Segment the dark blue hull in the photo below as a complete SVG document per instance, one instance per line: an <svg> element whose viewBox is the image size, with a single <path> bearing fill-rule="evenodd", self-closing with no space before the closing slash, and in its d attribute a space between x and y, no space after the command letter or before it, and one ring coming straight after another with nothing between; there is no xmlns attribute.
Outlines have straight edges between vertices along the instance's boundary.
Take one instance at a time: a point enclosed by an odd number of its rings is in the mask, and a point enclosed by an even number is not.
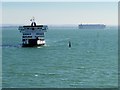
<svg viewBox="0 0 120 90"><path fill-rule="evenodd" d="M22 47L33 47L42 46L46 44L35 44L37 45L33 44L22 44Z"/></svg>

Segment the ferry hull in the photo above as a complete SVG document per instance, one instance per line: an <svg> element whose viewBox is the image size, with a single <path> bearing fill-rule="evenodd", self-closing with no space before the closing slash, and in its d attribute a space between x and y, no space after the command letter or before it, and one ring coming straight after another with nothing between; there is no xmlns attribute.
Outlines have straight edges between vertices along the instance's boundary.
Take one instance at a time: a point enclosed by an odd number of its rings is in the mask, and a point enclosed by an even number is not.
<svg viewBox="0 0 120 90"><path fill-rule="evenodd" d="M27 39L28 43L24 43L24 39L23 42L22 47L30 47L41 46L45 45L45 41L44 40L34 39L28 39L28 41Z"/></svg>
<svg viewBox="0 0 120 90"><path fill-rule="evenodd" d="M37 45L33 44L22 44L22 47L35 47L40 46L44 46L46 44L35 44Z"/></svg>

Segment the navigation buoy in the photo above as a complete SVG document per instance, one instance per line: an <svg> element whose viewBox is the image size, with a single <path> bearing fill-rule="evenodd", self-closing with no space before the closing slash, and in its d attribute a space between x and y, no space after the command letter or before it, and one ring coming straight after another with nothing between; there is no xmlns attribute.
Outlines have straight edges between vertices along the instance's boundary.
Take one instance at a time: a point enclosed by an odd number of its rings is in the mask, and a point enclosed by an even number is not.
<svg viewBox="0 0 120 90"><path fill-rule="evenodd" d="M69 40L68 46L71 47L71 42Z"/></svg>

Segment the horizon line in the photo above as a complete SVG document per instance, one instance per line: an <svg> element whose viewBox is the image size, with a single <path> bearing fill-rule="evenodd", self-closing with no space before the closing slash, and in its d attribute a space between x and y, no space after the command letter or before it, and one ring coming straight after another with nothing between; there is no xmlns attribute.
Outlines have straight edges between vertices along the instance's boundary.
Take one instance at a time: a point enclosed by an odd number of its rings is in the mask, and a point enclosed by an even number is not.
<svg viewBox="0 0 120 90"><path fill-rule="evenodd" d="M118 26L118 24L110 24L98 23L81 23L75 24L71 24L67 23L69 24L37 24L40 25L45 25L58 26L62 26L60 25L67 26L74 25L87 24L103 24L107 26ZM25 24L0 24L0 26L11 26L9 25L14 26L15 26L18 25L16 26L21 25L25 25ZM26 25L30 25L31 24L27 24Z"/></svg>

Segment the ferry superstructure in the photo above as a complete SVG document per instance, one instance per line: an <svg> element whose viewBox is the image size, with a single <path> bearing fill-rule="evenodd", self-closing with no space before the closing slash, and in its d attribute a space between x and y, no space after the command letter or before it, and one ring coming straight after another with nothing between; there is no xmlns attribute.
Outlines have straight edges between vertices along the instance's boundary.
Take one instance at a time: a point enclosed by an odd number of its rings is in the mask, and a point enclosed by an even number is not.
<svg viewBox="0 0 120 90"><path fill-rule="evenodd" d="M48 27L47 25L36 25L36 23L34 17L29 21L32 21L31 25L21 26L19 26L19 29L22 34L22 45L23 47L27 47L40 46L45 45L45 41L44 37L45 37L44 33L47 31Z"/></svg>

